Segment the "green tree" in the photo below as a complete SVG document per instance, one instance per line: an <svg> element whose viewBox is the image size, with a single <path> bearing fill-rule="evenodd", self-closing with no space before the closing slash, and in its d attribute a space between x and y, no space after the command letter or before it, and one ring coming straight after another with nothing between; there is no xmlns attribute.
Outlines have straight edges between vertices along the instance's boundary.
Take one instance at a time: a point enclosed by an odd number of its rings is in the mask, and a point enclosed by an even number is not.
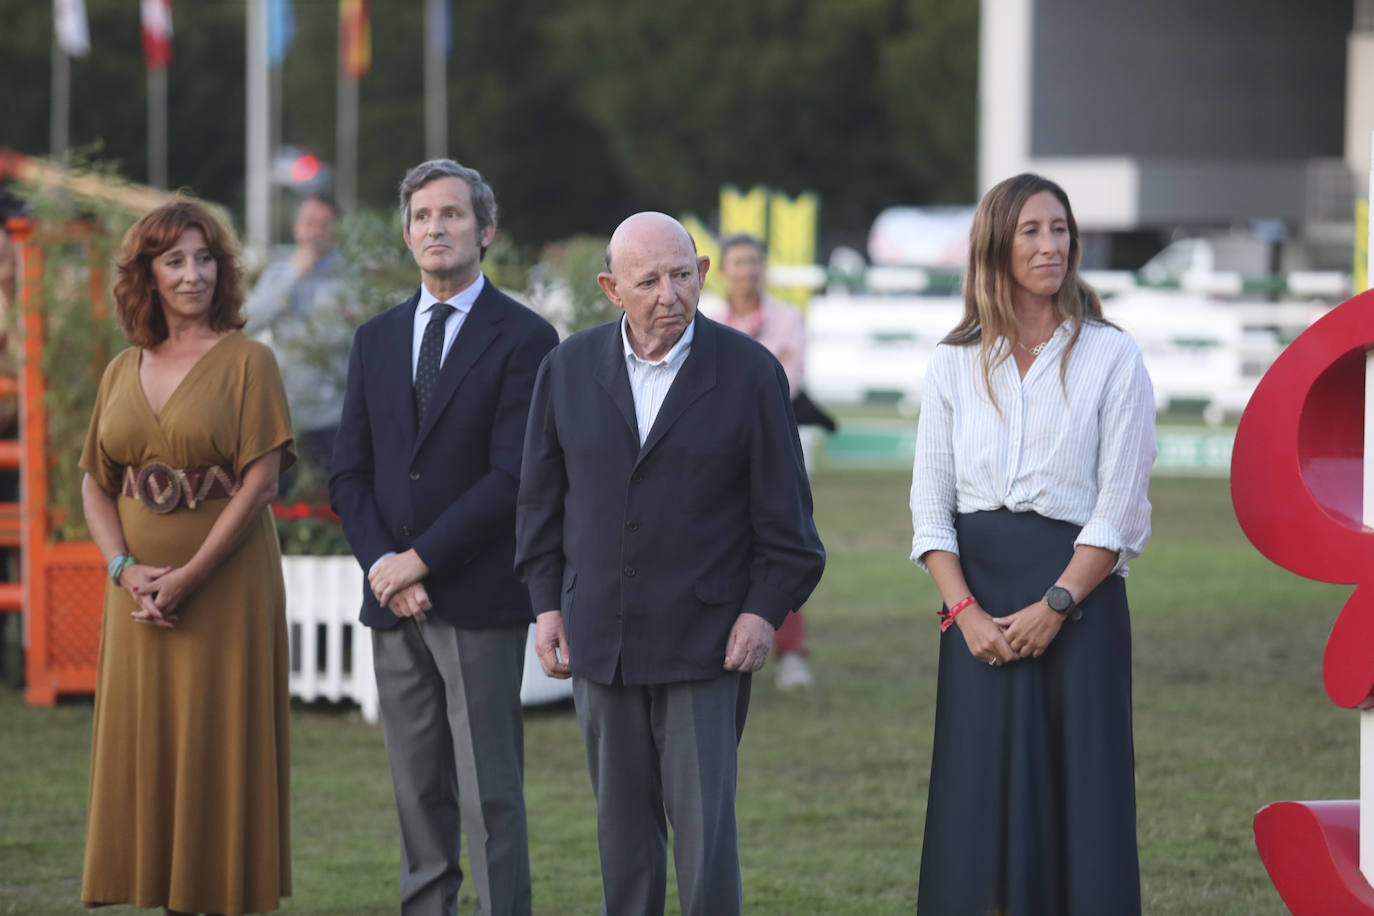
<svg viewBox="0 0 1374 916"><path fill-rule="evenodd" d="M720 183L767 184L794 193L811 188L821 193L826 220L865 228L877 209L888 204L972 199L973 183L977 0L853 0L844 4L798 0L756 0L750 3L665 0L651 4L622 5L611 0L583 0L548 17L544 24L553 67L561 72L573 98L605 135L607 148L637 196L666 207L711 212Z"/></svg>
<svg viewBox="0 0 1374 916"><path fill-rule="evenodd" d="M765 184L793 193L817 190L827 234L859 238L883 206L972 200L974 185L978 0L667 0L628 4L612 0L460 0L454 6L453 48L448 67L450 154L482 170L498 192L502 225L526 251L578 233L606 234L628 213L645 207L713 214L721 184ZM244 0L177 4L169 89L170 179L242 214L244 163ZM413 2L378 0L372 4L373 64L360 86L359 201L362 207L393 209L400 175L423 157L422 6ZM137 5L129 0L87 0L93 47L89 56L72 62L72 146L97 142L133 181L146 176L146 90ZM296 41L283 66L283 139L334 162L338 9L334 0L296 0ZM0 144L39 155L47 149L52 6L27 0L0 0L0 80L8 102Z"/></svg>

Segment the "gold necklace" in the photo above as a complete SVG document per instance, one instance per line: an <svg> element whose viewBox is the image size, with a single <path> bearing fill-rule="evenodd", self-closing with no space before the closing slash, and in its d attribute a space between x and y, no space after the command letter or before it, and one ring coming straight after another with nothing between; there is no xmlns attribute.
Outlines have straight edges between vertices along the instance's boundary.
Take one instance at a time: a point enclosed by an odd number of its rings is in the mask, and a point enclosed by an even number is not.
<svg viewBox="0 0 1374 916"><path fill-rule="evenodd" d="M1039 356L1047 346L1051 338L1047 338L1046 340L1033 346L1028 346L1018 340L1018 346L1028 351L1034 356Z"/></svg>

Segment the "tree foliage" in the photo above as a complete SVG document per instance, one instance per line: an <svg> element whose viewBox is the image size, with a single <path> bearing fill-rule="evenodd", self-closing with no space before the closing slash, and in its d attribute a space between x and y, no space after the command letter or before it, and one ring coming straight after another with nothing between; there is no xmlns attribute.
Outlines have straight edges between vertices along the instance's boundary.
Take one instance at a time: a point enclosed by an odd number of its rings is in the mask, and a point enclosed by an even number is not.
<svg viewBox="0 0 1374 916"><path fill-rule="evenodd" d="M966 199L972 195L976 6L970 2L941 3L930 0L852 0L846 3L763 0L706 4L684 0L622 6L609 0L584 0L549 18L546 29L556 50L551 62L571 87L574 100L605 135L609 152L635 191L667 206L710 212L720 185L727 181L743 187L761 183L793 193L818 190L829 218L866 224L876 210L890 203ZM913 57L931 54L941 58L934 66Z"/></svg>
<svg viewBox="0 0 1374 916"><path fill-rule="evenodd" d="M607 234L627 212L646 207L712 214L722 183L821 193L823 223L831 234L859 234L884 205L969 201L974 193L977 0L662 0L641 4L607 0L455 0L452 52L448 66L449 154L481 169L499 193L503 226L526 247L580 233ZM177 3L170 85L171 180L242 212L244 148L244 2ZM372 8L373 67L360 85L359 198L364 207L393 208L400 175L424 155L421 3L377 0ZM72 145L99 141L135 181L146 175L146 89L136 4L121 0L88 0L93 52L72 64ZM295 0L296 40L283 69L282 139L335 160L337 4L334 0ZM10 101L2 143L33 154L47 150L52 5L0 0L0 76Z"/></svg>
<svg viewBox="0 0 1374 916"><path fill-rule="evenodd" d="M42 254L42 272L32 307L41 311L44 341L41 366L45 383L47 482L48 506L35 508L48 512L48 528L56 540L88 539L81 497L82 472L76 461L83 448L101 376L110 359L128 345L114 318L113 280L115 251L137 215L118 204L84 197L71 187L24 187L18 189L28 202L33 242ZM107 167L93 169L111 187L121 180Z"/></svg>

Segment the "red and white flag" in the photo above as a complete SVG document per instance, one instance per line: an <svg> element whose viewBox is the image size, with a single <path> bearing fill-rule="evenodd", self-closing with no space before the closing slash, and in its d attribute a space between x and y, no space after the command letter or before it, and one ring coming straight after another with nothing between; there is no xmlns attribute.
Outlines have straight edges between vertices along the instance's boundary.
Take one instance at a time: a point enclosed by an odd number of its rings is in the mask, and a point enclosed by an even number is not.
<svg viewBox="0 0 1374 916"><path fill-rule="evenodd" d="M54 22L58 42L63 52L72 57L83 57L90 51L90 42L88 22L84 0L54 0Z"/></svg>
<svg viewBox="0 0 1374 916"><path fill-rule="evenodd" d="M172 32L171 0L141 0L142 35L146 66L150 69L165 69L171 58L172 48L171 44Z"/></svg>

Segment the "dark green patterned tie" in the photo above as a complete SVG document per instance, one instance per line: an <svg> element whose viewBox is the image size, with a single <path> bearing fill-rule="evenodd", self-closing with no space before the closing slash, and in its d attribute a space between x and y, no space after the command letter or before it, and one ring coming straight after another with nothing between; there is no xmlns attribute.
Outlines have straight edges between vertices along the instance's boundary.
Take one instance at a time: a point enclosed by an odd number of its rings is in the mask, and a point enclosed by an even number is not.
<svg viewBox="0 0 1374 916"><path fill-rule="evenodd" d="M420 348L414 385L415 401L418 421L423 421L440 372L446 319L455 309L452 305L440 302L432 306L430 319L423 334Z"/></svg>

